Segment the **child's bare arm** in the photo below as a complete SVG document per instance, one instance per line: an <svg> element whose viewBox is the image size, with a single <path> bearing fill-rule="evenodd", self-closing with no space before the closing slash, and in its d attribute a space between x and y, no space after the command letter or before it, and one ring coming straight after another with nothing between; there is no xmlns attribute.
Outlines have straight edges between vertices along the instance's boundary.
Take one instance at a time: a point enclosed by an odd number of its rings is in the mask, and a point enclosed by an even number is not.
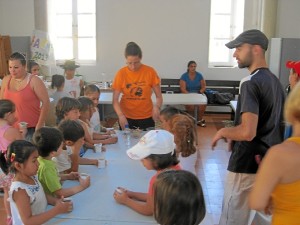
<svg viewBox="0 0 300 225"><path fill-rule="evenodd" d="M76 172L78 172L79 164L79 157L80 159L79 155L79 151L78 153L74 153L70 155L71 163L71 171Z"/></svg>
<svg viewBox="0 0 300 225"><path fill-rule="evenodd" d="M55 195L59 198L64 197L68 197L80 192L84 190L90 186L90 177L85 178L87 179L83 179L79 178L79 180L80 184L76 186L68 188L62 188L54 192Z"/></svg>
<svg viewBox="0 0 300 225"><path fill-rule="evenodd" d="M60 174L61 181L68 180L78 180L80 176L78 172L71 172L67 174Z"/></svg>
<svg viewBox="0 0 300 225"><path fill-rule="evenodd" d="M127 194L130 198L145 202L147 201L147 197L148 195L147 193L135 192L134 192L127 190L127 192L126 190Z"/></svg>
<svg viewBox="0 0 300 225"><path fill-rule="evenodd" d="M65 203L61 202L57 202L53 208L43 213L36 215L32 215L30 201L29 197L24 189L19 189L18 191L13 193L13 199L15 202L19 212L23 224L27 224L36 225L43 224L52 218L61 213L65 213L71 211L70 208L72 208L72 204L71 202Z"/></svg>
<svg viewBox="0 0 300 225"><path fill-rule="evenodd" d="M57 200L59 200L59 199L49 194L45 193L47 201L48 204L51 205L55 205Z"/></svg>
<svg viewBox="0 0 300 225"><path fill-rule="evenodd" d="M84 138L85 142L89 142L88 143L93 145L94 144L98 144L100 143L105 144L109 144L116 143L117 141L117 137L111 137L107 139L103 140L94 140L90 134L89 135L88 129L86 124L84 124L81 120L81 124L84 130L85 134Z"/></svg>
<svg viewBox="0 0 300 225"><path fill-rule="evenodd" d="M116 190L114 193L114 197L117 202L121 204L123 204L131 208L137 212L143 215L149 216L153 215L153 201L151 196L147 194L143 193L137 193L146 195L146 200L145 202L134 199L129 197L126 192L118 193ZM142 197L140 196L135 196L138 197Z"/></svg>
<svg viewBox="0 0 300 225"><path fill-rule="evenodd" d="M96 166L98 165L98 161L97 159L93 159L85 158L80 157L79 160L79 164L82 165L96 165Z"/></svg>
<svg viewBox="0 0 300 225"><path fill-rule="evenodd" d="M12 141L19 140L24 140L25 138L26 132L23 137L22 133L19 130L13 127L11 127L7 129L3 136L8 140L12 142ZM26 130L27 132L27 129Z"/></svg>
<svg viewBox="0 0 300 225"><path fill-rule="evenodd" d="M93 139L102 140L107 139L111 136L109 134L105 134L93 133Z"/></svg>
<svg viewBox="0 0 300 225"><path fill-rule="evenodd" d="M107 144L113 144L117 142L118 140L118 138L116 137L109 137L109 138L102 140L96 140L100 142L98 143Z"/></svg>

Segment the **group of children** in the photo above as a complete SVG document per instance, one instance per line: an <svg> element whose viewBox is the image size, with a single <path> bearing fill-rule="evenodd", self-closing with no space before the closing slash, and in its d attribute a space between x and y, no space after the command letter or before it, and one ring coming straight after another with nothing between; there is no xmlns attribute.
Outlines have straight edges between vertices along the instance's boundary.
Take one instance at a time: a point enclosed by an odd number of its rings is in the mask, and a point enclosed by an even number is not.
<svg viewBox="0 0 300 225"><path fill-rule="evenodd" d="M6 193L5 200L9 198L9 202L5 201L8 215L12 217L16 224L28 223L43 223L58 214L67 212L72 209L72 203L63 202L63 198L73 195L89 187L91 178L81 179L78 173L78 164L94 164L94 160L79 157L80 148L87 142L85 138L89 120L94 113L94 107L93 100L88 101L86 96L78 99L67 97L58 100L56 112L59 123L57 128L51 127L43 127L35 132L32 143L22 140L24 134L11 126L14 122L14 104L8 100L0 100L0 128L8 127L14 131L5 134L2 139L7 139L7 147L0 146L8 151L1 153L1 167L3 172L0 185L5 187ZM150 180L148 194L134 192L120 188L124 192L121 194L114 192L114 197L117 202L127 205L138 212L147 215L155 215L156 220L163 219L160 213L163 208L160 204L155 206L155 193L160 191L159 184L155 186L156 180L161 172L184 169L184 164L179 165L178 156L182 162L186 157L188 158L196 152L194 145L195 137L193 120L188 116L170 106L161 112L162 126L167 130L154 130L147 133L138 144L128 151L128 157L141 160L146 168L150 170L156 170L157 174ZM197 178L187 172L174 172L173 179L178 176L178 186L183 178L182 173L187 173L191 180L196 179L198 198L192 200L198 203L198 208L191 208L192 212L199 211L194 218L198 221L202 220L205 214L205 205L201 186ZM61 182L68 179L80 181L78 185L70 188L63 188ZM84 102L90 102L84 111L89 111L85 117L79 120ZM56 205L49 211L45 211L47 204ZM94 103L97 103L99 98L95 98ZM92 130L93 134L97 135L96 131ZM186 201L181 204L191 204ZM195 174L195 167L191 170ZM169 116L171 111L174 116ZM95 160L96 165L99 160ZM167 182L167 178L162 179ZM185 198L189 201L192 199ZM145 145L149 144L149 148ZM140 203L144 201L144 205Z"/></svg>
<svg viewBox="0 0 300 225"><path fill-rule="evenodd" d="M0 145L1 149L0 164L2 171L0 175L0 185L4 191L4 203L7 213L7 224L33 224L43 223L60 213L65 213L72 210L72 202L64 202L64 197L69 197L89 187L91 178L81 179L78 172L79 164L98 165L99 161L95 159L81 158L86 149L94 149L94 144L112 144L117 142L117 137L100 125L99 113L97 107L99 103L100 89L95 85L89 85L84 88L84 96L79 97L78 91L66 91L65 83L73 79L77 65L72 61L67 61L63 66L67 79L61 75L52 75L52 88L56 90L52 95L54 108L52 112L56 115L56 127L43 127L35 131L31 142L25 141L26 128L17 129L12 126L16 120L14 103L9 100L0 100ZM205 214L205 207L203 195L200 183L195 175L196 171L197 152L195 146L196 139L194 122L192 117L176 108L168 107L161 111L160 119L164 130L156 130L148 132L137 145L128 151L128 157L141 160L147 169L157 171L157 173L150 181L148 193L137 193L120 187L121 193L114 192L114 197L117 202L127 205L138 212L145 215L154 215L157 221L165 221L163 204L171 204L161 189L168 185L174 190L174 198L177 194L175 189L185 188L181 185L181 180L188 179L185 185L191 184L191 197L186 197L187 202L182 202L178 200L178 204L189 205L190 216L194 213L192 218L187 215L187 220L194 224L201 221ZM65 180L78 180L78 185L68 188L63 188L61 182ZM29 71L38 76L39 68L38 64L31 62ZM175 207L169 215L170 220L160 224L171 224L172 219L177 219ZM176 187L172 187L173 182L167 181L171 175L174 182L178 179ZM55 205L51 210L46 211L47 204ZM75 84L81 89L81 82ZM190 171L194 174L180 170L182 169ZM192 205L190 201L195 201ZM166 176L162 174L171 174Z"/></svg>
<svg viewBox="0 0 300 225"><path fill-rule="evenodd" d="M90 164L98 166L99 161L95 159L89 159L80 157L80 151L84 152L86 148L94 148L94 144L100 143L107 144L117 142L117 136L111 136L109 132L102 134L96 132L89 122L91 118L94 114L99 114L95 108L97 101L88 97L81 97L77 99L70 97L64 97L58 100L56 108L57 124L57 128L51 127L43 127L37 130L33 136L32 143L23 140L26 133L26 128L20 130L12 127L16 120L15 110L15 106L13 102L5 99L0 101L0 124L1 164L0 185L4 191L4 203L7 213L7 224L12 224L12 217L15 224L19 224L20 220L24 223L35 224L30 221L41 221L37 223L43 223L51 217L47 216L49 212L37 217L33 216L45 211L44 205L47 205L48 195L58 198L68 197L77 193L89 187L91 178L81 179L78 173L78 168L79 164ZM79 181L79 185L66 189L62 188L61 181L69 179ZM85 92L87 96L99 96L100 92L96 86L88 86ZM48 204L58 204L58 209L51 213L52 217L59 213L66 212L59 202L53 200L53 198L49 198ZM94 124L98 124L95 129L99 131L100 125L100 118L95 115ZM28 205L21 205L24 199L27 200ZM39 206L33 208L33 201ZM33 184L35 189L40 192L33 191L32 186ZM42 199L40 203L36 203L38 199ZM17 193L24 193L20 197ZM19 189L25 191L23 192L18 192ZM43 189L46 194L42 195ZM68 202L69 210L71 207ZM17 181L18 185L14 185ZM17 197L21 199L19 202Z"/></svg>

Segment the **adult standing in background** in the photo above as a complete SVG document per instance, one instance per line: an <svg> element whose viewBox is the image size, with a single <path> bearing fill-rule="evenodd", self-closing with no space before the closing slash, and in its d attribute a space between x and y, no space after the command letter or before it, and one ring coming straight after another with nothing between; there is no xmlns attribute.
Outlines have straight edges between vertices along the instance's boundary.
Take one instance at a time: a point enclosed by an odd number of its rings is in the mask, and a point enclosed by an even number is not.
<svg viewBox="0 0 300 225"><path fill-rule="evenodd" d="M182 93L199 93L204 95L204 93L206 89L206 83L201 73L197 72L196 69L197 65L195 61L189 61L187 67L187 72L186 72L181 76L180 81L180 89ZM205 120L203 118L204 113L207 105L202 104L198 106L186 105L185 107L188 112L192 115L193 115L194 111L194 107L198 107L198 114L196 119L198 120L197 125L204 127L206 126Z"/></svg>
<svg viewBox="0 0 300 225"><path fill-rule="evenodd" d="M286 67L290 69L289 80L289 84L287 88L287 95L292 90L300 79L300 61L287 61L286 63Z"/></svg>
<svg viewBox="0 0 300 225"><path fill-rule="evenodd" d="M118 116L120 126L123 130L128 123L130 129L136 128L145 129L155 127L155 120L159 119L160 109L162 102L162 98L160 86L160 79L155 70L151 67L141 63L142 57L142 52L140 47L135 42L129 42L125 49L126 66L120 69L115 76L112 87L113 89L113 107ZM151 97L153 91L156 97L156 102L154 106ZM119 97L121 93L123 94L119 103Z"/></svg>
<svg viewBox="0 0 300 225"><path fill-rule="evenodd" d="M16 114L17 120L14 126L18 129L18 122L28 122L27 127L28 131L26 137L27 140L31 140L33 134L35 130L40 128L44 126L45 121L49 107L49 98L47 90L42 80L38 77L27 72L26 67L26 61L25 57L21 53L15 52L10 56L9 61L9 69L10 75L4 77L2 83L0 95L0 99L8 99L14 102L16 106Z"/></svg>
<svg viewBox="0 0 300 225"><path fill-rule="evenodd" d="M286 91L287 95L289 94L292 89L293 89L300 79L300 61L287 61L286 63L286 67L290 69L289 80L289 84L286 88ZM284 135L284 139L291 137L293 131L292 129L292 125L287 123L286 126Z"/></svg>
<svg viewBox="0 0 300 225"><path fill-rule="evenodd" d="M267 68L267 64L265 58L265 52L268 47L268 39L261 31L253 29L244 32L232 41L226 44L229 49L236 48L233 55L237 60L239 68L248 68L250 75L242 79L240 86L240 94L238 98L235 120L235 127L223 128L218 131L213 138L212 143L214 149L219 139L227 139L231 144L232 153L229 160L228 169L228 174L225 182L225 186L222 212L220 221L220 225L249 225L253 222L261 225L270 224L270 217L262 213L250 209L248 205L248 196L253 184L260 160L271 146L282 142L283 138L284 125L283 118L283 107L285 96L284 91L277 77Z"/></svg>

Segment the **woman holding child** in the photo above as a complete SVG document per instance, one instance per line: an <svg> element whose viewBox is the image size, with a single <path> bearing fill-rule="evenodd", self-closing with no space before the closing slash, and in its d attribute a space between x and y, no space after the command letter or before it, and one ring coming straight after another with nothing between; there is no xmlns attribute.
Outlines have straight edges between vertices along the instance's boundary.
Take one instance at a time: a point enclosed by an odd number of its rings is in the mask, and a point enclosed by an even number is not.
<svg viewBox="0 0 300 225"><path fill-rule="evenodd" d="M155 126L154 120L158 120L161 104L162 106L162 98L160 86L160 80L156 72L153 68L141 63L142 55L141 49L135 42L129 42L126 47L125 51L125 55L127 66L120 69L116 75L113 84L113 106L118 116L120 126L123 130L128 123L130 129L137 128L137 127L144 130ZM156 97L156 104L153 105L151 97L153 91ZM123 94L119 103L119 95Z"/></svg>

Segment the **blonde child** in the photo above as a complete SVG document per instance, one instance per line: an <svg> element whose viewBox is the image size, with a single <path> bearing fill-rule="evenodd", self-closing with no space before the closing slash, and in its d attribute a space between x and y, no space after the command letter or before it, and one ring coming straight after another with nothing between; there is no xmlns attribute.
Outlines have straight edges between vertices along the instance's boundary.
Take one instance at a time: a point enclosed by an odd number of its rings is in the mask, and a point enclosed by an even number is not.
<svg viewBox="0 0 300 225"><path fill-rule="evenodd" d="M136 160L140 160L145 168L149 170L155 170L156 174L150 180L148 189L148 193L143 193L126 190L124 187L120 187L114 192L113 196L118 203L123 204L131 208L135 211L141 214L151 216L149 215L153 215L153 185L156 179L157 175L166 170L176 170L181 169L178 163L178 160L175 151L174 136L167 131L163 130L151 130L143 136L137 144L127 151L127 155L132 159Z"/></svg>
<svg viewBox="0 0 300 225"><path fill-rule="evenodd" d="M77 98L80 96L81 89L83 88L84 84L81 78L76 76L75 75L75 69L79 67L73 60L66 60L64 64L60 66L64 69L64 74L66 79L65 82L64 91L65 91L71 95L72 97Z"/></svg>
<svg viewBox="0 0 300 225"><path fill-rule="evenodd" d="M183 170L171 170L160 173L157 177L157 179L154 185L154 216L156 220L159 224L166 225L172 225L176 224L187 225L193 225L200 224L203 219L204 219L206 211L205 202L202 188L197 177L193 174L187 171Z"/></svg>
<svg viewBox="0 0 300 225"><path fill-rule="evenodd" d="M27 129L25 128L21 128L22 130L21 131L11 126L16 122L15 107L15 106L13 102L9 100L3 99L4 100L0 100L0 153L4 155L6 154L8 145L15 140L20 140L25 138L26 133ZM7 224L11 224L11 215L9 203L7 200L8 198L8 192L11 182L13 178L13 174L7 174L9 175L4 174L0 169L0 187L3 188L4 192L4 205L6 210L7 216Z"/></svg>
<svg viewBox="0 0 300 225"><path fill-rule="evenodd" d="M90 186L90 177L87 177L87 179L81 179L78 172L72 172L68 174L63 174L59 175L56 168L55 162L52 161L52 158L61 154L63 145L63 135L58 129L49 127L43 127L36 131L33 137L33 142L37 147L39 155L38 160L39 164L38 173L38 177L46 193L58 197L68 197L73 195L84 190ZM61 181L65 180L79 180L79 185L68 188L62 188Z"/></svg>
<svg viewBox="0 0 300 225"><path fill-rule="evenodd" d="M160 118L163 128L174 134L176 147L176 151L182 168L191 172L196 175L198 153L195 146L196 137L196 133L195 129L194 120L191 116L184 112L180 110L173 107L167 107L160 112Z"/></svg>
<svg viewBox="0 0 300 225"><path fill-rule="evenodd" d="M13 224L17 225L26 224L42 224L61 213L66 213L71 211L73 206L71 202L63 202L62 199L57 199L45 194L42 186L38 180L37 173L39 164L38 163L38 152L35 146L29 142L21 140L17 140L12 142L8 149L6 157L6 164L0 164L3 171L8 172L9 170L16 175L15 176L12 182L9 193L9 198L12 214ZM46 211L47 204L55 205L52 209ZM3 157L1 161L3 163Z"/></svg>

